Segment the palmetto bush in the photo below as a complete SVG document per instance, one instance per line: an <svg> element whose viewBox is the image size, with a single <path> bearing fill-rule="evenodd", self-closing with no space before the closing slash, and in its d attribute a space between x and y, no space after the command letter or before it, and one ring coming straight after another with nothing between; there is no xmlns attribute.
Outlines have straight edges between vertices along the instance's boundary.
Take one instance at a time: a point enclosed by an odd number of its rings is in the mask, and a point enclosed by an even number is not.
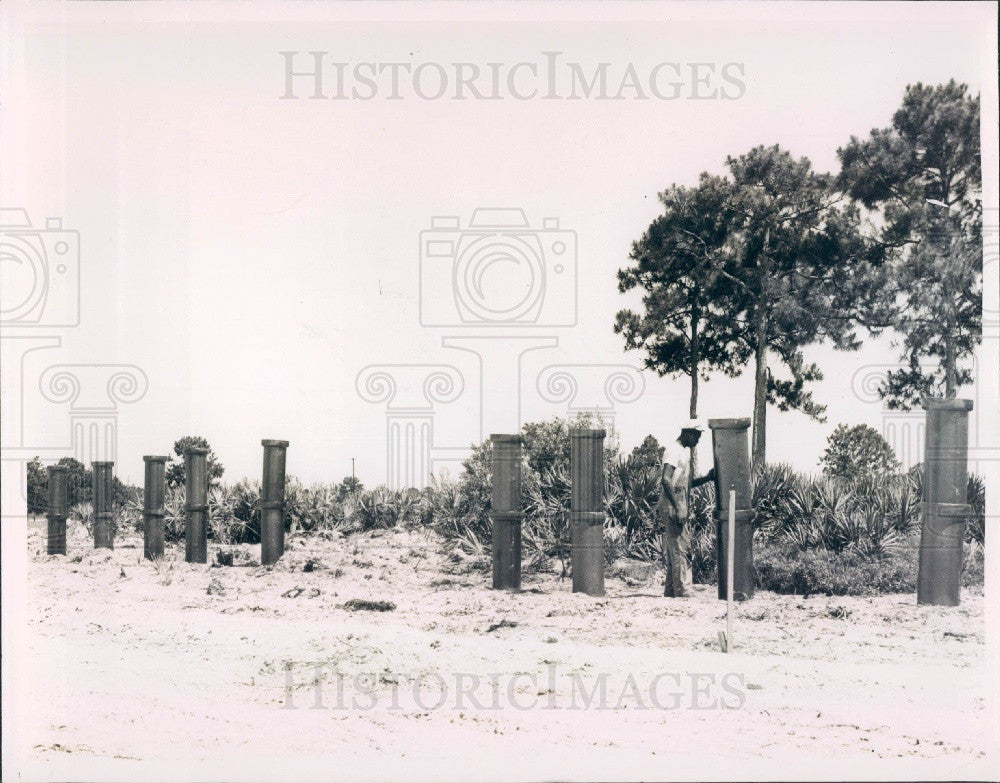
<svg viewBox="0 0 1000 783"><path fill-rule="evenodd" d="M400 524L418 522L422 517L421 493L415 489L393 490L381 486L371 490L358 493L348 507L348 524L351 529L361 531L390 528Z"/></svg>
<svg viewBox="0 0 1000 783"><path fill-rule="evenodd" d="M753 472L752 481L752 505L754 512L754 527L757 538L765 538L775 535L775 530L786 526L790 522L789 515L796 508L807 502L807 498L795 494L801 491L803 483L800 476L787 464L780 463L766 466L765 470Z"/></svg>
<svg viewBox="0 0 1000 783"><path fill-rule="evenodd" d="M286 525L290 533L301 532L308 533L326 531L342 531L347 529L348 504L352 501L334 484L317 484L306 488L297 481L290 481L286 487L285 508Z"/></svg>
<svg viewBox="0 0 1000 783"><path fill-rule="evenodd" d="M234 484L213 485L208 492L208 513L209 535L215 540L223 544L260 543L260 507L261 481L245 479ZM336 484L319 484L307 487L292 476L286 481L285 502L285 530L291 532L318 532L326 530L340 530L346 527L347 502ZM181 487L167 487L165 495L165 537L169 542L183 539L185 528L185 489Z"/></svg>
<svg viewBox="0 0 1000 783"><path fill-rule="evenodd" d="M752 488L755 536L758 546L770 546L773 551L822 552L845 556L853 564L860 559L887 560L914 546L913 532L919 527L920 474L872 477L857 481L825 476L813 477L797 473L787 465L775 465L754 473ZM625 556L653 563L662 557L660 537L653 530L658 489L659 467L620 457L605 466L605 550L609 560ZM566 466L556 464L539 474L522 464L523 508L522 540L527 567L543 567L557 559L565 575L571 555L570 480ZM422 495L422 520L470 555L488 556L491 531L489 492L490 475L464 476L456 481L436 481ZM711 483L693 489L689 504L689 555L694 581L704 583L716 580L715 486ZM976 506L970 481L970 501ZM899 584L895 576L885 584Z"/></svg>
<svg viewBox="0 0 1000 783"><path fill-rule="evenodd" d="M166 541L174 542L183 539L185 531L185 492L183 486L172 487L168 485L164 497L164 536Z"/></svg>
<svg viewBox="0 0 1000 783"><path fill-rule="evenodd" d="M717 565L715 509L716 505L716 496L714 482L695 487L691 492L689 504L690 538L689 555L693 581L697 583L713 583L716 579Z"/></svg>
<svg viewBox="0 0 1000 783"><path fill-rule="evenodd" d="M983 478L977 475L969 475L968 500L971 506L971 513L966 530L966 540L975 544L981 549L985 547L985 484Z"/></svg>
<svg viewBox="0 0 1000 783"><path fill-rule="evenodd" d="M208 494L209 535L218 542L223 544L260 543L260 505L261 487L260 482L245 479L235 484L212 486Z"/></svg>
<svg viewBox="0 0 1000 783"><path fill-rule="evenodd" d="M606 514L606 538L616 545L608 548L609 559L617 555L646 560L654 560L661 556L659 540L652 534L656 506L659 495L660 470L658 466L646 463L630 455L612 462L606 472L604 507Z"/></svg>
<svg viewBox="0 0 1000 783"><path fill-rule="evenodd" d="M115 530L131 530L142 531L144 522L143 511L143 492L141 488L127 485L124 486L113 504L113 520Z"/></svg>
<svg viewBox="0 0 1000 783"><path fill-rule="evenodd" d="M902 545L919 520L920 484L913 476L866 477L857 481L831 476L811 477L797 474L784 465L769 466L754 475L753 491L755 540L784 542L801 551L824 550L840 553L848 550L870 557L886 557Z"/></svg>
<svg viewBox="0 0 1000 783"><path fill-rule="evenodd" d="M135 530L141 531L143 526L142 505L142 490L136 487L123 484L117 488L112 505L112 536L118 531ZM93 534L94 514L94 507L92 501L83 501L72 505L67 511L67 520L80 522L89 534Z"/></svg>
<svg viewBox="0 0 1000 783"><path fill-rule="evenodd" d="M535 567L545 566L553 557L559 559L561 576L567 575L571 546L571 525L570 521L571 491L570 478L565 466L557 465L546 469L539 475L528 472L534 480L527 482L526 502L524 506L525 516L522 528L522 541L532 554L531 565Z"/></svg>

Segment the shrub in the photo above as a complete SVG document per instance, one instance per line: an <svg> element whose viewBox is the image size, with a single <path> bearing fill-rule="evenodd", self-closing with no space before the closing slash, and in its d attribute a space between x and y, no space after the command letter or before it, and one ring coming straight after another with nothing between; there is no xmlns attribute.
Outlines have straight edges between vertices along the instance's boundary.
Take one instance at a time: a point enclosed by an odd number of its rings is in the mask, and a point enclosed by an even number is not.
<svg viewBox="0 0 1000 783"><path fill-rule="evenodd" d="M222 544L259 543L261 539L260 512L261 482L245 479L233 485L210 486L208 493L208 534L216 541Z"/></svg>
<svg viewBox="0 0 1000 783"><path fill-rule="evenodd" d="M639 451L625 458L618 458L607 468L604 505L607 516L606 537L618 543L618 554L648 561L660 556L659 542L652 537L655 509L659 495L660 466L650 460L650 455ZM609 556L616 554L614 547L609 547Z"/></svg>
<svg viewBox="0 0 1000 783"><path fill-rule="evenodd" d="M828 445L820 460L824 474L840 478L855 479L887 476L895 473L901 468L891 446L877 430L863 423L849 428L847 424L841 424L828 436Z"/></svg>
<svg viewBox="0 0 1000 783"><path fill-rule="evenodd" d="M714 516L716 500L714 483L709 482L694 489L691 493L689 505L691 533L689 552L693 583L714 584L717 580L716 522Z"/></svg>
<svg viewBox="0 0 1000 783"><path fill-rule="evenodd" d="M567 574L571 551L571 525L570 520L571 494L571 484L567 466L557 465L546 469L537 479L528 482L525 509L525 518L522 528L522 541L530 547L534 557L531 565L538 566L545 564L552 558L558 558L560 565L560 577Z"/></svg>
<svg viewBox="0 0 1000 783"><path fill-rule="evenodd" d="M204 448L209 450L206 458L206 469L207 477L210 487L218 484L224 472L224 468L206 439L200 436L184 436L176 441L173 448L174 456L169 462L166 468L166 481L169 486L183 488L186 480L185 471L185 453L188 448Z"/></svg>
<svg viewBox="0 0 1000 783"><path fill-rule="evenodd" d="M48 503L48 473L38 457L35 457L26 464L27 514L46 514Z"/></svg>
<svg viewBox="0 0 1000 783"><path fill-rule="evenodd" d="M794 473L788 466L778 465L755 473L753 491L755 540L762 542L780 540L800 550L824 549L836 552L851 550L874 557L885 556L902 545L904 537L916 526L919 518L919 480L911 476L900 475L877 477L868 476L853 480L827 476L807 477Z"/></svg>
<svg viewBox="0 0 1000 783"><path fill-rule="evenodd" d="M916 549L911 548L898 556L886 558L872 558L855 551L834 551L819 549L804 551L796 547L774 542L768 542L754 551L756 585L760 588L779 593L805 594L818 593L833 595L872 595L897 592L913 592L916 587Z"/></svg>
<svg viewBox="0 0 1000 783"><path fill-rule="evenodd" d="M347 528L347 513L346 504L353 490L343 490L343 485L321 484L306 487L291 477L286 486L285 507L286 527L291 533L298 532L341 531Z"/></svg>
<svg viewBox="0 0 1000 783"><path fill-rule="evenodd" d="M185 491L183 487L172 487L168 485L165 492L164 501L164 533L165 541L174 542L181 540L185 533Z"/></svg>
<svg viewBox="0 0 1000 783"><path fill-rule="evenodd" d="M120 497L113 504L112 510L115 530L127 530L131 529L141 533L144 525L143 506L143 490L139 488L125 485Z"/></svg>
<svg viewBox="0 0 1000 783"><path fill-rule="evenodd" d="M985 546L985 484L983 478L974 474L969 476L968 487L968 501L971 507L971 511L966 530L966 541L975 542L981 548Z"/></svg>
<svg viewBox="0 0 1000 783"><path fill-rule="evenodd" d="M984 558L985 554L983 546L974 542L965 542L964 549L962 579L962 585L966 588L983 588L985 580L984 570L985 566Z"/></svg>
<svg viewBox="0 0 1000 783"><path fill-rule="evenodd" d="M789 465L781 463L766 466L762 469L754 471L752 475L752 504L754 511L754 529L764 535L772 535L775 529L785 526L796 501L801 505L801 497L795 494L802 492L803 479Z"/></svg>

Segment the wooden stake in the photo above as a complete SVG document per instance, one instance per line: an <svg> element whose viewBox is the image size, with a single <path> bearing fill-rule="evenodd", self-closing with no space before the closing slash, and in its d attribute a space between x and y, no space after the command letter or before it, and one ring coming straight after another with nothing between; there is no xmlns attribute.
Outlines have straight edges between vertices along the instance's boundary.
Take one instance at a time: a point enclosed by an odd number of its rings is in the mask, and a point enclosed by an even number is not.
<svg viewBox="0 0 1000 783"><path fill-rule="evenodd" d="M729 495L727 538L726 567L727 571L726 588L727 611L726 618L726 647L725 652L729 652L733 647L732 624L732 611L734 591L734 563L735 541L736 489L731 489Z"/></svg>

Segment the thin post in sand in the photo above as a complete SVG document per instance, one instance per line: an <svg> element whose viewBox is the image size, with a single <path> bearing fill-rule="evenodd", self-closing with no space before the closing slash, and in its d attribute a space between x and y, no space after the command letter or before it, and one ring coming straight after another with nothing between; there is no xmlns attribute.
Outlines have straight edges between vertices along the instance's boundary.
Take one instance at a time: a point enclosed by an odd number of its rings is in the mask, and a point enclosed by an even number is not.
<svg viewBox="0 0 1000 783"><path fill-rule="evenodd" d="M726 638L723 652L728 652L733 648L732 621L732 615L734 591L734 559L736 516L736 491L732 488L729 493L726 557L726 584L727 588L726 593L727 606L726 617Z"/></svg>

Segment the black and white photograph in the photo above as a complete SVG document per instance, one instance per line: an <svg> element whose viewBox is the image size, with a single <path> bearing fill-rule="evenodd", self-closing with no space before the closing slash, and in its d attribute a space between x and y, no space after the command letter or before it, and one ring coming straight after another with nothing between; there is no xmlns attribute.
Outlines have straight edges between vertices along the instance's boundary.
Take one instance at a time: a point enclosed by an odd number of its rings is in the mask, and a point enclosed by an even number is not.
<svg viewBox="0 0 1000 783"><path fill-rule="evenodd" d="M189 1L4 0L0 5L0 307L2 780L9 781L776 781L1000 779L1000 224L997 3L765 0Z"/></svg>

